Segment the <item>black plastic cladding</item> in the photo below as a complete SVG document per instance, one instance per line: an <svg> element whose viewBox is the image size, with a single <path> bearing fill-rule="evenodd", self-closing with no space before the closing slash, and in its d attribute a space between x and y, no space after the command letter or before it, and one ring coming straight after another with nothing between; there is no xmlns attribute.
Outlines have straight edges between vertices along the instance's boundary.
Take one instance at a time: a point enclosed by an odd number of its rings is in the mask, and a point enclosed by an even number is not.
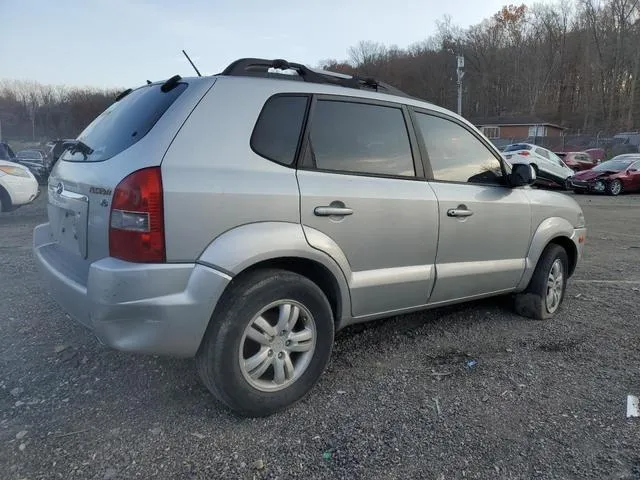
<svg viewBox="0 0 640 480"><path fill-rule="evenodd" d="M357 89L369 89L383 93L406 97L411 96L392 86L371 78L364 79L354 76L347 78L338 77L331 75L326 75L310 69L302 64L294 63L281 59L276 59L272 60L255 58L242 58L231 63L220 75L231 76L250 76L283 78L314 83L327 84ZM285 70L289 69L294 70L298 73L298 77L290 75L276 74L267 71L271 68Z"/></svg>

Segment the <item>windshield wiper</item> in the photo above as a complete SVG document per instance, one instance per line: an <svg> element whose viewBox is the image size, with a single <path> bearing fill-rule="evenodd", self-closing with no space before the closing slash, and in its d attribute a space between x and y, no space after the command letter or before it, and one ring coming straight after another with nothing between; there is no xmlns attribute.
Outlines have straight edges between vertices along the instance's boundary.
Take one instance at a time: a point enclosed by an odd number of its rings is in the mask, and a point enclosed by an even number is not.
<svg viewBox="0 0 640 480"><path fill-rule="evenodd" d="M86 144L80 140L75 140L72 145L69 149L69 151L72 155L76 153L77 152L82 153L86 160L87 156L92 154L93 153L93 149Z"/></svg>

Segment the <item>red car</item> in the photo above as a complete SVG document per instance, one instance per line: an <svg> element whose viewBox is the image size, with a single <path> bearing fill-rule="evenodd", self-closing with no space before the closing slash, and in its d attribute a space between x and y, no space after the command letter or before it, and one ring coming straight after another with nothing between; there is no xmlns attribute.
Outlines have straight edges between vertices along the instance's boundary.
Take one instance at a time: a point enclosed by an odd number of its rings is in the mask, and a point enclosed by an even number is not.
<svg viewBox="0 0 640 480"><path fill-rule="evenodd" d="M565 152L562 158L565 164L571 168L575 171L580 171L587 170L592 168L599 163L586 152Z"/></svg>
<svg viewBox="0 0 640 480"><path fill-rule="evenodd" d="M610 160L604 162L589 170L582 171L577 173L570 179L571 183L571 187L577 193L606 193L610 195L618 195L623 192L640 191L640 154L625 154L617 156Z"/></svg>

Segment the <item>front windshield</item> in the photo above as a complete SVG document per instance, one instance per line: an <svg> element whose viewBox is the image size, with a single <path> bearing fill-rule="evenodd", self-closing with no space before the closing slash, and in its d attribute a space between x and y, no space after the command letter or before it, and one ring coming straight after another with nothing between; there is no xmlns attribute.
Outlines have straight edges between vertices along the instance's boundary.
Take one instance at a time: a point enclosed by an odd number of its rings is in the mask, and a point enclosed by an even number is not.
<svg viewBox="0 0 640 480"><path fill-rule="evenodd" d="M592 169L598 171L620 171L624 170L630 166L636 159L614 159L604 162L597 166Z"/></svg>

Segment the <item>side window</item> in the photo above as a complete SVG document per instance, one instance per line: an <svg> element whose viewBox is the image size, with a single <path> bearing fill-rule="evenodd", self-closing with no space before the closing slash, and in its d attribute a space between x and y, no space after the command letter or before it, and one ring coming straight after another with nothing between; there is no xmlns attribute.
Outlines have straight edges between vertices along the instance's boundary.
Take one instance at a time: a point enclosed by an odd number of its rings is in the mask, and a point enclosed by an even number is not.
<svg viewBox="0 0 640 480"><path fill-rule="evenodd" d="M356 103L326 100L319 100L315 107L311 126L309 147L307 152L311 166L323 170L392 176L415 176L415 171L408 133L402 110L398 108Z"/></svg>
<svg viewBox="0 0 640 480"><path fill-rule="evenodd" d="M480 140L463 127L456 123L436 116L416 112L417 124L425 144L435 180L457 182L493 184L501 184L503 179L500 161L495 156Z"/></svg>
<svg viewBox="0 0 640 480"><path fill-rule="evenodd" d="M539 148L538 148L535 150L536 154L537 154L547 159L550 159L549 155L546 151Z"/></svg>
<svg viewBox="0 0 640 480"><path fill-rule="evenodd" d="M250 144L255 152L268 159L284 165L292 165L297 151L308 102L308 96L277 96L269 99L264 106L255 125Z"/></svg>

